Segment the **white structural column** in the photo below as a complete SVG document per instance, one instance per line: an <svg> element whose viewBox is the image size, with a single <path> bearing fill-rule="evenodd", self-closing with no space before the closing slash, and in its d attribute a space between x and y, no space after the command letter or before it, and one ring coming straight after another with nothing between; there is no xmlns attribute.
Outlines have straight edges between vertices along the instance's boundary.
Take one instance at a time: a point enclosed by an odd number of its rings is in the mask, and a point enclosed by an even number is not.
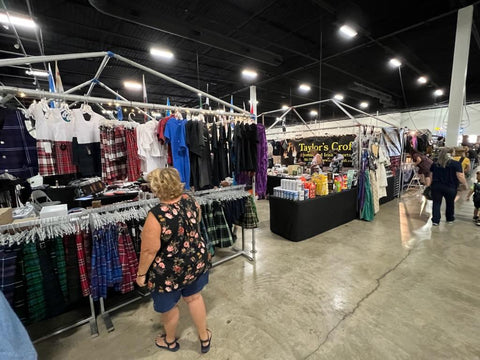
<svg viewBox="0 0 480 360"><path fill-rule="evenodd" d="M465 88L468 64L470 41L471 35L472 21L474 6L469 6L458 10L454 55L451 81L449 97L448 120L446 136L446 146L457 146L459 131L463 113L463 109L465 94Z"/></svg>

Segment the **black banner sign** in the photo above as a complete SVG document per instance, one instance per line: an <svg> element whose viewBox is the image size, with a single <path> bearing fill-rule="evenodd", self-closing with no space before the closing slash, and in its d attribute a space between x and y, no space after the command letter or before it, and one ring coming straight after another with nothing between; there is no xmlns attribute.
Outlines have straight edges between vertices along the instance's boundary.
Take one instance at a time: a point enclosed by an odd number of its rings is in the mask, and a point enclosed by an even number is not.
<svg viewBox="0 0 480 360"><path fill-rule="evenodd" d="M328 166L333 156L333 152L336 150L344 156L343 167L352 167L352 144L356 136L354 135L344 135L342 136L313 137L290 141L295 148L297 155L297 159L302 160L305 162L310 162L313 156L312 151L314 150L318 150L324 161L324 165Z"/></svg>

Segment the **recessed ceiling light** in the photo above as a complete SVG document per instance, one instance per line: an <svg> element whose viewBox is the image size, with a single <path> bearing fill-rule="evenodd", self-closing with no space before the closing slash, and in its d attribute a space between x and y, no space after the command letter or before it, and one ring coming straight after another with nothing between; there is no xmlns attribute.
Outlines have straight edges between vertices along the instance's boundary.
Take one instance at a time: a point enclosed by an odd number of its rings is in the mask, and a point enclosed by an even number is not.
<svg viewBox="0 0 480 360"><path fill-rule="evenodd" d="M202 94L201 93L197 93L198 96L202 96Z"/></svg>
<svg viewBox="0 0 480 360"><path fill-rule="evenodd" d="M125 81L124 84L125 88L132 90L141 90L142 88L142 84L138 82L130 81Z"/></svg>
<svg viewBox="0 0 480 360"><path fill-rule="evenodd" d="M24 92L20 92L19 95L19 96L23 98L27 96L26 95Z"/></svg>
<svg viewBox="0 0 480 360"><path fill-rule="evenodd" d="M403 64L396 58L393 58L389 60L389 64L393 67L399 67Z"/></svg>
<svg viewBox="0 0 480 360"><path fill-rule="evenodd" d="M342 101L344 98L343 94L335 94L334 97L336 100Z"/></svg>
<svg viewBox="0 0 480 360"><path fill-rule="evenodd" d="M258 106L259 102L257 99L255 103L256 103ZM249 100L250 105L251 104L251 100Z"/></svg>
<svg viewBox="0 0 480 360"><path fill-rule="evenodd" d="M302 84L299 86L299 90L303 92L308 92L312 89L311 88L308 84Z"/></svg>
<svg viewBox="0 0 480 360"><path fill-rule="evenodd" d="M427 77L423 76L420 76L417 80L418 83L422 84L426 84L428 80Z"/></svg>
<svg viewBox="0 0 480 360"><path fill-rule="evenodd" d="M283 110L285 110L289 108L289 106L287 105L282 105L281 108Z"/></svg>
<svg viewBox="0 0 480 360"><path fill-rule="evenodd" d="M169 60L173 59L174 55L172 52L166 49L155 48L151 48L150 51L151 55L157 56L165 59Z"/></svg>
<svg viewBox="0 0 480 360"><path fill-rule="evenodd" d="M369 105L369 103L365 101L364 101L359 104L360 108L363 108L364 109L368 107Z"/></svg>
<svg viewBox="0 0 480 360"><path fill-rule="evenodd" d="M310 113L311 116L317 116L318 114L319 113L315 110L311 110Z"/></svg>
<svg viewBox="0 0 480 360"><path fill-rule="evenodd" d="M33 19L29 17L17 16L11 14L7 15L7 14L2 12L1 14L0 12L0 23L4 24L9 25L19 26L29 28L36 28L37 24L33 21Z"/></svg>
<svg viewBox="0 0 480 360"><path fill-rule="evenodd" d="M352 38L356 36L358 34L354 29L347 25L344 25L340 27L339 31L343 34L350 38Z"/></svg>
<svg viewBox="0 0 480 360"><path fill-rule="evenodd" d="M434 91L434 95L436 96L440 96L444 95L444 91L442 89L438 89Z"/></svg>
<svg viewBox="0 0 480 360"><path fill-rule="evenodd" d="M256 71L249 69L244 69L242 72L242 76L247 79L252 80L256 78L258 74L257 73Z"/></svg>
<svg viewBox="0 0 480 360"><path fill-rule="evenodd" d="M46 71L41 70L37 70L33 69L34 70L28 70L27 69L26 74L32 76L44 77L48 77L49 75L50 74Z"/></svg>

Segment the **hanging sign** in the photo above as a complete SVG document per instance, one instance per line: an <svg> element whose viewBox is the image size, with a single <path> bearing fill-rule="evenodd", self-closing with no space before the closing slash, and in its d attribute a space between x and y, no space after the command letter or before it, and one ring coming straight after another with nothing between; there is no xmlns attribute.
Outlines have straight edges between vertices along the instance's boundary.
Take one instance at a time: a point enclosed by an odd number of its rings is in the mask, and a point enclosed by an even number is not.
<svg viewBox="0 0 480 360"><path fill-rule="evenodd" d="M313 151L318 151L324 160L324 164L328 166L334 155L333 152L336 151L344 156L343 167L352 167L352 144L355 139L356 135L345 135L341 136L336 136L314 137L294 140L290 140L295 147L297 154L297 159L302 160L305 162L310 162L313 156Z"/></svg>

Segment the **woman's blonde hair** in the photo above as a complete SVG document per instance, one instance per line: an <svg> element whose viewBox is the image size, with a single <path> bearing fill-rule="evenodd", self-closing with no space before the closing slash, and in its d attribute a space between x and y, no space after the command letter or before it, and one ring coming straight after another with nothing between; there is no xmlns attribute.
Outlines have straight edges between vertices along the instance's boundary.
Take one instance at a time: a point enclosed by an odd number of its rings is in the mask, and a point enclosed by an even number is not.
<svg viewBox="0 0 480 360"><path fill-rule="evenodd" d="M184 185L181 181L180 176L178 172L175 168L164 168L162 169L156 169L150 172L147 176L147 180L153 193L161 200L172 200L178 198L183 193Z"/></svg>
<svg viewBox="0 0 480 360"><path fill-rule="evenodd" d="M453 149L451 148L445 147L441 149L438 155L438 163L441 167L445 168L447 165L447 164L451 159L451 154L453 151Z"/></svg>

